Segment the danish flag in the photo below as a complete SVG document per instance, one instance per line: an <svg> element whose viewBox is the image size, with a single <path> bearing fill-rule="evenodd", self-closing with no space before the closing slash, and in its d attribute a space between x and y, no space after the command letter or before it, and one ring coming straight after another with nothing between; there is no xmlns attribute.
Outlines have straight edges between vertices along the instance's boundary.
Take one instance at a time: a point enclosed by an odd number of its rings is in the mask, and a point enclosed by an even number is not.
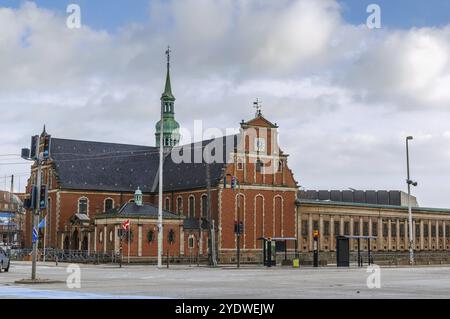
<svg viewBox="0 0 450 319"><path fill-rule="evenodd" d="M126 221L124 221L122 225L122 229L126 231L128 231L128 230L130 226L130 221L128 220Z"/></svg>

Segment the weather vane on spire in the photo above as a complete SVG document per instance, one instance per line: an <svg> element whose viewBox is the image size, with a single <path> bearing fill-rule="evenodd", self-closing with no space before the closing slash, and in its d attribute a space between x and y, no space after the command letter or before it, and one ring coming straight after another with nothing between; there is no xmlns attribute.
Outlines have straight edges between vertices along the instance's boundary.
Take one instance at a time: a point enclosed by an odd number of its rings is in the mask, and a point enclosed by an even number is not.
<svg viewBox="0 0 450 319"><path fill-rule="evenodd" d="M167 57L167 63L169 67L170 64L170 54L172 51L169 45L168 47L165 53L166 53Z"/></svg>
<svg viewBox="0 0 450 319"><path fill-rule="evenodd" d="M262 114L262 110L261 112L262 106L262 104L258 97L255 102L254 101L253 106L256 110L256 117L261 116Z"/></svg>

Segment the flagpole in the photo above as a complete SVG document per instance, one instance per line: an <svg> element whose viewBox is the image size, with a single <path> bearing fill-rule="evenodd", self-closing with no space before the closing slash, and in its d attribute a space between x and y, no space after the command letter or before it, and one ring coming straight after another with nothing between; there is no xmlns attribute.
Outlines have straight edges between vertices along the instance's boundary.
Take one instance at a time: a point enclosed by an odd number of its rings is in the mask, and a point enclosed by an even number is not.
<svg viewBox="0 0 450 319"><path fill-rule="evenodd" d="M131 222L129 222L128 231L128 264L130 264L130 246L131 238L130 240L131 236Z"/></svg>
<svg viewBox="0 0 450 319"><path fill-rule="evenodd" d="M43 252L43 263L45 263L46 259L46 244L47 228L47 213L46 216L44 218L44 235Z"/></svg>

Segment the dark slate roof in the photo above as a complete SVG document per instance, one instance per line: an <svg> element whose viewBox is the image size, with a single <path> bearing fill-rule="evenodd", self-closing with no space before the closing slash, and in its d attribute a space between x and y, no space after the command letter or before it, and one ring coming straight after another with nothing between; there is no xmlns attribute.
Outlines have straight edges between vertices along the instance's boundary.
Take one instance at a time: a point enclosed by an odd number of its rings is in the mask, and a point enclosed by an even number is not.
<svg viewBox="0 0 450 319"><path fill-rule="evenodd" d="M334 190L330 191L326 190L302 190L298 192L298 199L310 201L321 201L351 203L370 204L379 205L402 206L402 191L391 191L381 190L377 191L369 190L365 191L361 190ZM415 197L411 197L415 200Z"/></svg>
<svg viewBox="0 0 450 319"><path fill-rule="evenodd" d="M139 187L144 192L149 193L156 192L158 188L159 149L154 147L96 142L52 138L51 155L54 162L59 182L62 188L67 189L112 191L121 192L133 192ZM206 188L206 164L204 159L199 163L193 162L196 150L202 155L204 149L209 150L216 160L210 164L211 180L211 186L216 186L220 181L227 162L230 160L230 152L234 151L238 141L238 135L233 135L177 147L164 156L164 191L171 191L201 188ZM180 163L176 155L188 154L189 149L191 153L191 159Z"/></svg>
<svg viewBox="0 0 450 319"><path fill-rule="evenodd" d="M211 182L211 186L214 187L221 181L226 164L230 162L230 154L238 144L238 135L233 135L204 141L174 148L170 154L166 159L164 165L164 180L163 185L165 191L173 191L187 189L206 188L207 166L205 159L202 155L204 152L212 155L208 161L210 168ZM201 161L195 161L196 156L204 159ZM179 163L182 158L183 162Z"/></svg>
<svg viewBox="0 0 450 319"><path fill-rule="evenodd" d="M138 218L136 217L143 218L147 218L158 219L158 207L154 206L155 205L145 203L141 206L136 205L134 202L130 202L123 205L118 209L113 210L105 214L99 215L98 218L112 218L117 217ZM163 210L163 219L181 219L184 218L171 212Z"/></svg>
<svg viewBox="0 0 450 319"><path fill-rule="evenodd" d="M51 156L54 161L58 178L62 188L86 190L125 191L133 191L139 187L145 192L150 192L154 183L154 179L159 165L159 156L156 148L152 147L107 143L71 140L52 138L51 151Z"/></svg>

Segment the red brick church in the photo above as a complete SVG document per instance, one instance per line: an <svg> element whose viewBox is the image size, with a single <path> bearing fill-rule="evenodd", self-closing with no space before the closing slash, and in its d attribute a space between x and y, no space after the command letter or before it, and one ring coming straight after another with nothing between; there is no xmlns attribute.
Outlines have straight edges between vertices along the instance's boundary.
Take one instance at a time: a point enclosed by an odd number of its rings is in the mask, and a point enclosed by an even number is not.
<svg viewBox="0 0 450 319"><path fill-rule="evenodd" d="M125 255L129 248L132 261L154 260L157 256L158 220L158 195L159 143L161 132L165 149L163 175L163 222L164 253L182 260L194 256L206 257L213 244L220 263L234 262L236 258L237 238L235 231L236 221L242 221L243 233L240 238L241 262L260 262L262 254L262 238L297 238L296 200L298 188L292 172L288 166L288 156L277 147L277 125L264 118L260 109L254 118L240 124L240 134L180 146L179 126L175 119L175 98L172 93L168 59L165 89L161 99L161 107L164 124L162 133L159 121L156 125L156 147L63 139L52 137L50 157L44 162L42 180L48 187L48 204L41 217L47 216L46 247L93 252L118 253L122 244ZM130 220L130 248L127 239L121 241L121 224ZM27 192L37 180L37 163L32 166ZM27 246L31 248L31 214L27 214ZM213 228L214 237L210 245L208 228ZM40 145L48 133L44 130L41 135Z"/></svg>

